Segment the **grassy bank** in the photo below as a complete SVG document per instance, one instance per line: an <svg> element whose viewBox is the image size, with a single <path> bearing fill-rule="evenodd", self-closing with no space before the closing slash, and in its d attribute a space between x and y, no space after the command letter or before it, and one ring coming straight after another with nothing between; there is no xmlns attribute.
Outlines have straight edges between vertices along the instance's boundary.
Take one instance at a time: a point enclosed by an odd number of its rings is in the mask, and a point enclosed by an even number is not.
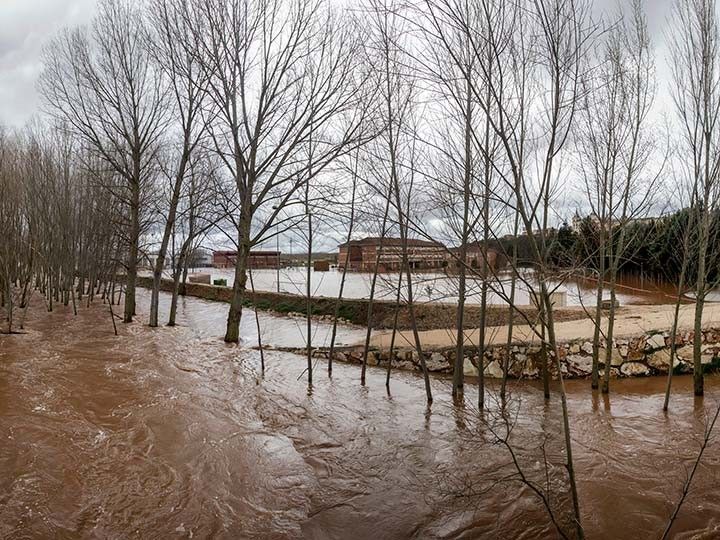
<svg viewBox="0 0 720 540"><path fill-rule="evenodd" d="M445 328L451 328L455 325L457 308L454 304L432 303L419 303L415 305L416 318L419 330L429 330ZM298 295L265 291L255 291L254 302L258 309L284 314L293 313L306 313L306 297ZM203 284L187 283L184 291L186 295L219 302L229 302L232 294L232 288ZM338 316L352 324L365 325L367 320L368 301L364 299L342 299ZM395 314L395 304L391 301L375 300L373 310L372 327L376 329L385 329L392 328ZM314 316L319 317L335 314L336 299L325 297L313 297L311 309ZM499 326L507 324L509 316L508 309L504 307L490 306L487 310L487 326ZM465 327L471 329L479 325L481 311L478 305L465 305ZM556 320L561 321L581 319L584 315L581 310L561 309L555 313ZM402 305L398 314L398 329L411 329L408 309ZM138 286L151 289L152 277L138 277ZM162 279L161 289L168 292L172 290L172 280ZM248 290L244 305L253 306L252 295ZM524 319L517 312L514 317L516 323L525 323ZM524 311L532 319L535 315L535 309L528 308Z"/></svg>

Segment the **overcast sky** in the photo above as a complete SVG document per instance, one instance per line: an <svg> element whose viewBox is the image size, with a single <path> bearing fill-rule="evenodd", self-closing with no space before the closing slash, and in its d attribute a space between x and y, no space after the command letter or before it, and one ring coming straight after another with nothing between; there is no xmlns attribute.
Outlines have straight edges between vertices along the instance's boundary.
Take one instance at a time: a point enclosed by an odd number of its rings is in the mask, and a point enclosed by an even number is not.
<svg viewBox="0 0 720 540"><path fill-rule="evenodd" d="M39 104L35 84L41 70L40 55L42 45L60 29L66 26L73 26L89 22L92 17L96 0L0 0L0 124L12 126L21 126L38 110Z"/></svg>
<svg viewBox="0 0 720 540"><path fill-rule="evenodd" d="M64 27L82 25L91 22L98 0L0 0L0 126L20 127L40 111L40 102L36 89L36 82L42 69L40 58L43 45ZM658 83L658 93L655 106L656 119L666 113L672 115L672 107L668 95L669 70L667 66L667 48L665 44L666 27L670 16L670 10L673 0L644 0L650 32L655 46ZM604 13L616 13L618 1L625 5L629 4L629 0L591 0L594 17L599 17Z"/></svg>
<svg viewBox="0 0 720 540"><path fill-rule="evenodd" d="M0 125L20 127L39 109L39 103L35 85L42 66L40 60L41 46L62 27L88 23L92 17L97 0L0 0ZM645 0L649 24L656 46L659 87L660 95L666 92L668 72L665 61L667 50L664 44L664 28L669 15L671 0ZM617 0L594 0L593 5L596 16L609 6L617 6Z"/></svg>

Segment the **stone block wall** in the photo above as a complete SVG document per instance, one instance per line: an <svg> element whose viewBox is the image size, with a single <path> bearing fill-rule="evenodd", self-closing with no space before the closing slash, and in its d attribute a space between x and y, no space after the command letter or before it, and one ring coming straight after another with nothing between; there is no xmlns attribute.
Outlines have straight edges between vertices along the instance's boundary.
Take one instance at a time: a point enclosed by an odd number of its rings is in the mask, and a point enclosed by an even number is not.
<svg viewBox="0 0 720 540"><path fill-rule="evenodd" d="M668 374L671 351L669 333L652 332L633 338L619 338L614 341L610 361L611 377L631 377ZM586 378L592 373L593 343L585 339L559 344L560 367L565 378ZM517 379L536 379L540 377L542 363L540 346L517 344L511 347L509 362L509 377ZM676 373L691 373L693 358L693 332L681 332L676 337L676 356L673 367ZM702 363L708 370L720 367L720 329L703 330ZM455 348L424 351L428 370L437 373L451 373L455 355ZM507 354L507 346L492 346L486 351L484 360L485 376L489 378L502 378L502 366ZM392 359L393 369L421 371L421 367L417 354L414 350L395 350ZM336 350L335 360L359 364L362 360L362 347L344 347ZM477 348L466 348L464 367L466 375L477 376L480 362ZM385 367L390 357L389 351L373 350L368 353L368 364ZM607 352L606 344L602 341L599 353L600 370L603 374ZM557 379L557 367L555 361L549 361L549 370L553 378ZM315 356L327 357L328 350L319 349L314 352ZM291 349L295 352L304 354L304 349Z"/></svg>

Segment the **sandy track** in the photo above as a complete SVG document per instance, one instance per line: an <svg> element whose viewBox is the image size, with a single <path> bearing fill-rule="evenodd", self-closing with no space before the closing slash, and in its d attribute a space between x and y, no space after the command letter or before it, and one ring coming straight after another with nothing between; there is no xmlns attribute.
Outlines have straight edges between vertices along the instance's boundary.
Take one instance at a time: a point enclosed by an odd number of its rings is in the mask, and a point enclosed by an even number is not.
<svg viewBox="0 0 720 540"><path fill-rule="evenodd" d="M645 305L629 306L621 308L616 318L615 329L615 337L628 337L655 330L665 331L671 328L675 305ZM555 323L557 340L566 341L592 337L594 330L592 322L587 318L578 320ZM420 332L421 343L426 347L437 348L453 346L455 339L455 329L439 329ZM720 326L720 303L707 303L704 310L703 327ZM539 340L529 325L516 325L513 330L514 340L526 342L538 342ZM694 315L694 305L687 304L680 307L680 329L692 329ZM488 327L489 343L504 343L507 338L507 326ZM391 338L391 330L381 330L374 333L371 344L378 347L389 347ZM401 347L410 346L414 343L411 331L407 330L398 333L396 344ZM478 330L465 331L466 344L478 343Z"/></svg>

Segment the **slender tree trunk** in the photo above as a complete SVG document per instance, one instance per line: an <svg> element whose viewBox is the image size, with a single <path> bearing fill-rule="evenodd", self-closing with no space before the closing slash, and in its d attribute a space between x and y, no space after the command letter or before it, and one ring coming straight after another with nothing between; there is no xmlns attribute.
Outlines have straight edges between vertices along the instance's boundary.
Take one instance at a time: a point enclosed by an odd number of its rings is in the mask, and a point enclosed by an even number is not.
<svg viewBox="0 0 720 540"><path fill-rule="evenodd" d="M312 288L311 284L312 270L312 213L307 208L308 228L308 245L307 262L306 285L306 328L307 360L308 384L312 385L313 370L312 361L312 356L313 352L312 347Z"/></svg>
<svg viewBox="0 0 720 540"><path fill-rule="evenodd" d="M693 354L693 372L694 394L701 397L704 393L704 383L703 368L701 360L702 346L702 320L706 290L706 258L708 246L709 228L709 220L708 197L706 192L705 200L699 202L697 206L698 210L701 214L698 222L700 226L698 245L697 272L695 307L694 319Z"/></svg>
<svg viewBox="0 0 720 540"><path fill-rule="evenodd" d="M241 210L240 222L238 230L238 250L236 262L232 296L227 320L226 333L224 339L227 342L237 343L239 340L239 329L247 278L247 268L250 250L250 237L251 217L244 204Z"/></svg>
<svg viewBox="0 0 720 540"><path fill-rule="evenodd" d="M355 202L357 179L357 158L356 158L351 195L350 219L346 241L348 246L344 263L338 295L335 306L328 359L328 375L332 376L332 368L337 330L338 319L343 297L344 289L350 256L350 243L352 236L354 224Z"/></svg>
<svg viewBox="0 0 720 540"><path fill-rule="evenodd" d="M188 144L186 143L180 163L179 168L174 180L167 220L164 227L163 234L160 247L153 271L153 282L150 307L149 326L154 327L158 326L159 295L167 251L172 233L174 229L179 201L181 193L182 183L189 153Z"/></svg>
<svg viewBox="0 0 720 540"><path fill-rule="evenodd" d="M568 474L571 492L575 525L577 537L580 540L584 539L584 532L582 524L577 487L575 476L569 420L569 413L567 403L567 399L561 367L561 363L558 351L554 327L554 323L553 310L546 284L544 278L541 285L542 294L546 310L549 345L555 361L558 374L561 403L563 419L563 428L566 452L566 469Z"/></svg>
<svg viewBox="0 0 720 540"><path fill-rule="evenodd" d="M397 334L398 321L400 306L402 283L402 273L400 273L398 280L398 284L396 292L396 297L394 309L393 327L389 351L389 355L386 374L386 388L389 388L392 365L393 357L394 359L395 342Z"/></svg>
<svg viewBox="0 0 720 540"><path fill-rule="evenodd" d="M384 244L384 239L387 233L387 223L390 207L390 199L392 190L387 195L382 222L380 240L378 245L374 264L374 268L369 295L366 323L367 327L364 345L361 372L361 385L365 385L366 377L366 368L372 330L372 323L374 300L381 256Z"/></svg>
<svg viewBox="0 0 720 540"><path fill-rule="evenodd" d="M605 366L602 388L602 393L609 394L610 374L612 367L612 354L614 350L613 338L614 334L615 312L614 305L616 301L615 280L614 275L611 275L610 290L610 302L611 304L608 315L608 323L606 337L605 360L604 358Z"/></svg>
<svg viewBox="0 0 720 540"><path fill-rule="evenodd" d="M511 286L508 304L508 331L506 347L506 353L503 365L503 376L501 384L501 399L503 403L506 398L506 390L507 382L510 366L509 364L512 353L513 332L514 320L514 310L516 287L518 261L517 246L517 242L519 230L519 214L516 210L515 215L513 233L511 276Z"/></svg>
<svg viewBox="0 0 720 540"><path fill-rule="evenodd" d="M395 172L392 174L395 194L395 201L398 211L398 221L402 246L402 268L405 272L407 283L407 305L416 349L423 374L428 405L431 404L433 400L428 371L419 335L414 307L412 275L408 255L408 239L407 218L403 216L402 205L400 194L400 186ZM392 169L395 171L394 153L390 158L393 164Z"/></svg>
<svg viewBox="0 0 720 540"><path fill-rule="evenodd" d="M467 246L469 234L469 220L472 172L472 109L470 81L466 78L465 129L464 137L465 141L464 174L463 179L463 213L461 239L459 256L460 260L459 273L457 314L456 319L456 349L453 373L453 397L457 399L462 397L464 388L464 312L466 292L466 282Z"/></svg>
<svg viewBox="0 0 720 540"><path fill-rule="evenodd" d="M670 345L671 349L668 370L668 375L663 408L663 412L668 410L674 366L677 350L676 340L679 318L679 311L681 303L685 269L683 265L678 285L678 291L677 298L675 303L673 323L671 329L670 338L671 342Z"/></svg>
<svg viewBox="0 0 720 540"><path fill-rule="evenodd" d="M592 389L599 389L599 355L601 331L602 319L602 304L604 287L605 271L605 252L604 231L600 230L600 245L598 251L599 261L598 280L596 292L595 320L594 323L593 346L591 384Z"/></svg>
<svg viewBox="0 0 720 540"><path fill-rule="evenodd" d="M264 376L265 370L265 364L264 351L262 341L261 328L255 295L255 290L252 271L252 268L249 268L249 278L251 286L251 290L256 326L258 337L258 345L260 353L261 365L261 371Z"/></svg>
<svg viewBox="0 0 720 540"><path fill-rule="evenodd" d="M129 251L127 269L127 276L125 292L125 301L123 322L128 323L132 322L136 309L136 297L135 293L136 289L137 271L140 229L140 195L139 172L131 186L131 216L130 239Z"/></svg>
<svg viewBox="0 0 720 540"><path fill-rule="evenodd" d="M173 269L173 287L167 326L176 326L176 321L177 309L181 277L184 264L184 254L181 252L176 265Z"/></svg>

